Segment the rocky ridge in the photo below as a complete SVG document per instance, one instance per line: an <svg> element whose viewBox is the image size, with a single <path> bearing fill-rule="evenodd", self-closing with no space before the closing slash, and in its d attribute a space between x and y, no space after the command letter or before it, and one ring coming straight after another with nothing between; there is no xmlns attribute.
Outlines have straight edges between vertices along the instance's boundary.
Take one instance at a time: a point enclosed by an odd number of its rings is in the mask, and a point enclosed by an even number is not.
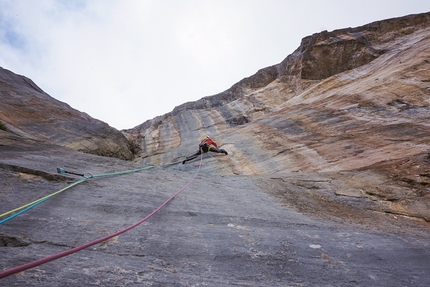
<svg viewBox="0 0 430 287"><path fill-rule="evenodd" d="M93 154L120 158L129 160L133 158L129 143L122 133L103 122L95 119L86 114L72 108L67 104L54 99L46 93L31 80L24 76L17 75L10 71L0 68L0 121L9 132L4 134L3 137L8 137L10 141L24 140L50 142L76 150Z"/></svg>

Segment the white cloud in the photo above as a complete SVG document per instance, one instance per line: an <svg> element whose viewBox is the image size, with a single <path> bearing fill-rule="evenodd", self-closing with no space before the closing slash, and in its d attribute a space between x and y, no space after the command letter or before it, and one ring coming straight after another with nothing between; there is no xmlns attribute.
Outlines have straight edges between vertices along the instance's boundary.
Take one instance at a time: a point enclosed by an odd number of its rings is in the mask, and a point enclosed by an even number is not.
<svg viewBox="0 0 430 287"><path fill-rule="evenodd" d="M205 5L206 2L201 2L191 9L185 12L178 21L176 28L176 33L180 47L184 53L188 54L188 57L194 58L201 68L218 70L236 58L240 52L238 48L238 44L243 38L240 32L243 25L243 18L241 14L235 14L235 10L223 5L218 5L213 1L209 5Z"/></svg>
<svg viewBox="0 0 430 287"><path fill-rule="evenodd" d="M78 1L32 0L0 0L0 66L31 78L50 95L118 128L130 128L146 120L170 111L179 104L224 91L241 79L251 75L261 68L278 63L299 46L301 38L324 29L330 30L361 25L374 21L429 10L428 1L349 1L333 0L323 1L227 0L211 1L201 0L179 1L155 0L150 1L132 0L123 1L85 0Z"/></svg>

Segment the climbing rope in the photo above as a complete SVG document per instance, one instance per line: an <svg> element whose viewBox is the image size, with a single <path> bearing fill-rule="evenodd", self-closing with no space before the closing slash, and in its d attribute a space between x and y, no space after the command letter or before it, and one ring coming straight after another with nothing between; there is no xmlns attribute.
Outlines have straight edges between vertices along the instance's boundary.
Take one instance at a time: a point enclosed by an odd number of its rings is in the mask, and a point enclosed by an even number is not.
<svg viewBox="0 0 430 287"><path fill-rule="evenodd" d="M129 170L118 172L87 176L71 184L60 190L41 198L29 203L22 206L9 211L2 214L0 214L0 218L4 217L8 215L14 214L0 221L0 225L27 211L31 209L50 198L83 182L91 178L97 178L111 176L115 176L122 175L139 172L143 170L154 168L156 166L150 166L137 169ZM60 173L65 173L64 169L56 168L62 172ZM77 174L73 173L71 174ZM67 172L70 173L72 172Z"/></svg>
<svg viewBox="0 0 430 287"><path fill-rule="evenodd" d="M34 201L22 206L9 211L2 214L0 214L0 218L1 218L7 215L20 211L21 212L12 215L7 218L0 221L0 225L1 224L13 218L34 207L52 197L66 190L83 182L89 178L85 177L69 185L62 189L51 194Z"/></svg>
<svg viewBox="0 0 430 287"><path fill-rule="evenodd" d="M201 157L199 166L197 170L194 174L191 180L183 187L162 204L156 209L144 218L138 222L124 229L82 245L47 257L13 268L2 272L0 272L0 279L26 270L46 263L77 252L84 249L97 244L101 243L114 237L124 233L136 227L146 221L160 210L175 197L189 186L195 179L199 173L201 168L202 162L202 155Z"/></svg>
<svg viewBox="0 0 430 287"><path fill-rule="evenodd" d="M0 214L0 218L10 215L9 217L0 220L0 225L35 207L54 196L67 190L91 178L97 178L115 176L130 174L157 167L164 168L168 168L182 161L178 161L158 166L150 165L146 167L135 169L117 172L94 175L85 176L84 174L81 174L67 171L61 168L57 168L58 173L68 173L76 175L83 176L83 178L71 184L60 190L41 198L17 208L4 213ZM221 163L214 157L209 153L207 154L214 159L226 170L230 172L234 173ZM203 172L211 172L211 170L204 170ZM204 153L200 154L203 155Z"/></svg>

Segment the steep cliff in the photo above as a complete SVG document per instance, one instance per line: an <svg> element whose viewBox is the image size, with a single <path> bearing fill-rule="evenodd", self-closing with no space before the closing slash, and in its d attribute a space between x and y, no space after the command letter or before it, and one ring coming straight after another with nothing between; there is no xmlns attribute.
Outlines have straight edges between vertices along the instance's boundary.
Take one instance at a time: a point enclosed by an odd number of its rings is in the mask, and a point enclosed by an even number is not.
<svg viewBox="0 0 430 287"><path fill-rule="evenodd" d="M22 140L29 139L50 142L77 150L98 155L114 157L125 159L132 159L133 155L130 149L129 143L122 133L106 124L72 108L68 104L58 101L47 94L31 80L23 76L17 75L10 71L0 68L0 121L10 133L3 133L1 137L15 138L15 140Z"/></svg>
<svg viewBox="0 0 430 287"><path fill-rule="evenodd" d="M239 82L225 92L181 105L169 113L146 122L132 129L124 131L125 135L140 148L140 157L150 163L158 164L170 162L194 152L201 137L208 133L231 154L227 157L219 157L222 163L238 174L266 174L296 172L334 172L368 170L386 176L386 182L396 181L402 186L401 191L394 191L384 188L383 180L379 185L367 186L365 177L357 185L363 184L366 188L357 188L355 195L376 199L389 200L393 208L429 219L430 195L428 188L430 184L430 167L428 163L430 148L430 130L429 126L430 104L430 13L380 21L360 27L317 33L303 39L300 47L279 64L259 71L254 75Z"/></svg>
<svg viewBox="0 0 430 287"><path fill-rule="evenodd" d="M51 98L27 78L0 69L0 214L53 193L57 194L0 226L0 272L81 246L131 225L154 213L162 203L163 208L141 226L68 256L0 279L3 286L233 286L429 286L430 252L430 140L430 13L382 21L359 27L319 33L304 38L299 48L278 65L262 69L224 92L179 106L171 112L123 132L132 141L131 145L118 131ZM170 163L196 151L200 136L210 134L230 155L204 155L201 170L197 160L165 167L144 165ZM85 182L71 174L56 174L58 165L70 171L103 176L88 177ZM140 159L130 161L98 156L93 154L130 158L129 146L135 146ZM186 187L185 191L167 204L166 199ZM105 173L129 170L111 177Z"/></svg>

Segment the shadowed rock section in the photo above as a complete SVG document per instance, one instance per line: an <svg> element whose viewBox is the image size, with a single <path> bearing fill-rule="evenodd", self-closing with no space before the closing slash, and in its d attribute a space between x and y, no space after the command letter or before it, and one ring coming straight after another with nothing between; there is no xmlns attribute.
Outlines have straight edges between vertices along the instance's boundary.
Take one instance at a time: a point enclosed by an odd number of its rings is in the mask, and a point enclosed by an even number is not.
<svg viewBox="0 0 430 287"><path fill-rule="evenodd" d="M67 104L59 101L49 96L32 81L24 76L17 75L5 69L0 68L0 120L9 132L23 138L43 141L47 141L87 153L124 159L132 159L133 157L128 141L122 134L122 133L106 124L72 108Z"/></svg>

